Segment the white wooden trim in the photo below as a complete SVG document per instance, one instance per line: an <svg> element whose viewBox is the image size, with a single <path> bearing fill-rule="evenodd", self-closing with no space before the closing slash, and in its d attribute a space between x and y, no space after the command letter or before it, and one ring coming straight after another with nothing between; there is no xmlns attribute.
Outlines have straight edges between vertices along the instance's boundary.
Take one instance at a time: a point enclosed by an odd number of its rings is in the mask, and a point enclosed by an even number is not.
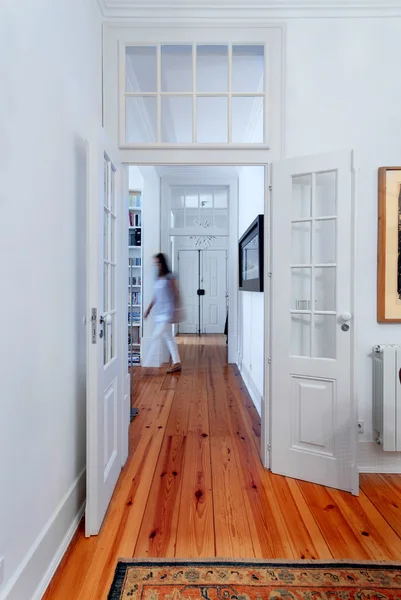
<svg viewBox="0 0 401 600"><path fill-rule="evenodd" d="M136 23L145 22L154 24L158 22L167 23L173 21L186 21L190 23L195 23L201 20L208 21L218 19L226 23L233 22L248 23L279 19L315 18L401 17L401 1L395 0L253 0L250 6L243 0L223 0L213 3L194 0L143 0L139 3L135 0L98 0L100 8L106 20L135 19Z"/></svg>

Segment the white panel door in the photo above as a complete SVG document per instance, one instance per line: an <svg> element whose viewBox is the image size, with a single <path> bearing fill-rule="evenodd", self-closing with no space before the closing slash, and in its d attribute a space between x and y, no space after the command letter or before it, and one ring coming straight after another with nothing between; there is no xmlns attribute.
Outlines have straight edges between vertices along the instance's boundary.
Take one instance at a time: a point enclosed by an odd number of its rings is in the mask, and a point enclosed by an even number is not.
<svg viewBox="0 0 401 600"><path fill-rule="evenodd" d="M186 334L193 334L198 333L199 323L199 302L197 293L199 282L199 252L196 250L180 250L178 256L178 265L180 292L182 296L182 302L186 312L186 320L179 324L179 333Z"/></svg>
<svg viewBox="0 0 401 600"><path fill-rule="evenodd" d="M87 324L87 478L86 535L96 535L99 531L121 470L123 447L127 444L123 437L128 436L128 428L123 428L124 399L123 366L121 351L122 343L120 339L121 326L122 286L117 283L122 281L121 256L121 235L122 203L117 150L110 149L101 128L95 128L88 142L88 202L87 221L88 225L87 258L88 313Z"/></svg>
<svg viewBox="0 0 401 600"><path fill-rule="evenodd" d="M352 289L351 272L352 254L352 155L349 151L324 155L292 159L273 164L272 175L272 354L271 377L272 384L271 467L273 472L328 486L358 493L358 474L356 466L356 447L357 425L351 390L351 377L353 322L351 315Z"/></svg>
<svg viewBox="0 0 401 600"><path fill-rule="evenodd" d="M227 312L227 252L224 250L206 250L201 252L202 257L201 282L201 288L205 289L205 294L201 297L202 301L202 331L209 334L213 333L220 334L224 333L225 324Z"/></svg>

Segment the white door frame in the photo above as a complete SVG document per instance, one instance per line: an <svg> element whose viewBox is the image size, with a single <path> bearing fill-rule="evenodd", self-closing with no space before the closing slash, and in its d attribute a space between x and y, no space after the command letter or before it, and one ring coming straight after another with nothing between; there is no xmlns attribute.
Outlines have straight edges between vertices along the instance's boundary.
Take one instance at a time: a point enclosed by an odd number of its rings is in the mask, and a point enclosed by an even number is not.
<svg viewBox="0 0 401 600"><path fill-rule="evenodd" d="M270 299L271 289L269 273L270 269L270 245L271 241L270 230L271 224L270 213L269 164L279 157L267 148L253 149L245 149L218 149L194 148L190 151L178 148L174 149L147 149L147 160L143 158L141 150L121 150L121 163L123 167L135 166L139 167L188 166L261 166L265 168L265 212L264 216L265 248L264 322L265 353L264 358L264 396L262 404L261 425L261 459L265 468L270 469L270 412L271 408L270 397L270 366L268 358L270 354ZM235 225L230 221L229 261L231 254L231 245L237 257L238 263L238 213ZM236 268L235 317L238 313L238 268ZM126 230L122 224L123 230L120 235L123 245L126 241ZM237 348L236 348L233 362L237 363ZM232 271L229 263L228 272ZM234 328L237 330L237 320Z"/></svg>

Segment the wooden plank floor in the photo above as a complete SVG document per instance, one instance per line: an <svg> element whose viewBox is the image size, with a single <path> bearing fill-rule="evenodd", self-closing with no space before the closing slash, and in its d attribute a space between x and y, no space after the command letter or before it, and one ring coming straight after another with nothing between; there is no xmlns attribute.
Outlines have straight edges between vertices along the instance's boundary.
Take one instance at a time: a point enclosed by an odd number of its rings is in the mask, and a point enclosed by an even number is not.
<svg viewBox="0 0 401 600"><path fill-rule="evenodd" d="M361 477L361 495L357 498L345 493L275 475L263 469L259 456L260 420L235 367L227 365L226 345L223 336L179 337L183 368L182 374L170 376L158 369L136 369L133 383L133 404L140 409L130 428L130 457L121 475L100 535L87 541L81 525L45 596L45 600L85 600L106 598L118 557L239 557L401 560L401 475L365 475Z"/></svg>

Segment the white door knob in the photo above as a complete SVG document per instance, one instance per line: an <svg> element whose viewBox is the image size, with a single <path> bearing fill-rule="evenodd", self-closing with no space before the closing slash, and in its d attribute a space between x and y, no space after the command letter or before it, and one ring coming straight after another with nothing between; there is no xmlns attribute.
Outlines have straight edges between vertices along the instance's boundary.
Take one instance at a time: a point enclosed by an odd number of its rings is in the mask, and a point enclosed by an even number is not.
<svg viewBox="0 0 401 600"><path fill-rule="evenodd" d="M345 312L341 314L341 318L344 322L348 322L350 321L352 317L351 313L347 312Z"/></svg>
<svg viewBox="0 0 401 600"><path fill-rule="evenodd" d="M112 321L112 318L110 314L108 314L105 319L105 321L107 325L111 325Z"/></svg>

